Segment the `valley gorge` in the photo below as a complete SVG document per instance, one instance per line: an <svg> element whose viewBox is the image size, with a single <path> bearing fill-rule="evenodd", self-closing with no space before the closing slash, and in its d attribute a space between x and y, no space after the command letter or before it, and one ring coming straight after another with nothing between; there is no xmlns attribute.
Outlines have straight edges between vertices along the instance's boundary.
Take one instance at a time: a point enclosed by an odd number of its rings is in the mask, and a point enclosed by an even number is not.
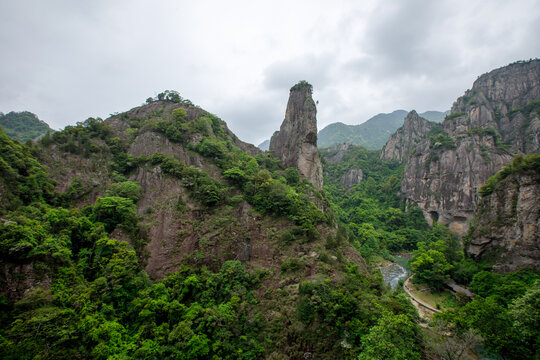
<svg viewBox="0 0 540 360"><path fill-rule="evenodd" d="M348 143L317 149L317 111L312 85L302 80L290 89L283 122L265 152L239 139L220 118L170 90L148 98L144 104L105 119L91 118L24 144L10 138L0 129L0 321L0 358L38 358L46 348L46 358L253 359L441 359L454 341L472 354L480 343L491 353L511 359L533 358L539 333L527 318L540 285L540 140L540 59L511 64L483 75L455 103L442 123L432 122L411 110L380 151ZM440 294L441 323L422 323L400 283L408 271L427 296ZM402 261L390 288L378 268L390 269ZM468 297L444 287L453 280L475 293ZM455 326L476 340L463 346Z"/></svg>

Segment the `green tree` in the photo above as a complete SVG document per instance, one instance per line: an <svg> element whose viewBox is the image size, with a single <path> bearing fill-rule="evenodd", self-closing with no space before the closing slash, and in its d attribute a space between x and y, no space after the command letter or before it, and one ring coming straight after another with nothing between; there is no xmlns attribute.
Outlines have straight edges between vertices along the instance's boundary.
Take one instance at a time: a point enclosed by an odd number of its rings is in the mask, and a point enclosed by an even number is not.
<svg viewBox="0 0 540 360"><path fill-rule="evenodd" d="M298 184L298 183L300 180L300 176L297 169L295 168L290 167L285 170L286 177L288 184L295 185L293 184Z"/></svg>
<svg viewBox="0 0 540 360"><path fill-rule="evenodd" d="M104 224L107 231L112 232L118 225L122 225L128 228L135 225L137 221L136 210L134 203L131 199L115 196L105 197L97 199L93 209L93 214L92 218L94 221L98 221Z"/></svg>
<svg viewBox="0 0 540 360"><path fill-rule="evenodd" d="M383 359L388 360L410 360L421 359L418 341L419 337L419 327L404 314L395 315L390 313L385 313L379 320L376 325L369 330L369 333L362 338L362 345L363 349L361 353L358 357L358 360L379 360Z"/></svg>
<svg viewBox="0 0 540 360"><path fill-rule="evenodd" d="M114 184L110 190L108 191L107 195L111 196L127 198L131 200L135 203L139 200L141 196L141 192L142 188L137 182L131 181L125 181L123 182Z"/></svg>
<svg viewBox="0 0 540 360"><path fill-rule="evenodd" d="M533 287L529 288L525 294L521 297L516 299L509 307L511 317L512 317L515 328L519 329L525 338L529 338L536 342L536 346L538 346L540 341L540 280L537 280Z"/></svg>
<svg viewBox="0 0 540 360"><path fill-rule="evenodd" d="M452 268L452 265L448 263L443 253L433 249L424 250L420 249L414 258L411 263L411 267L415 274L415 281L424 282L433 287L439 289L444 287L443 281L449 278L449 273Z"/></svg>
<svg viewBox="0 0 540 360"><path fill-rule="evenodd" d="M176 121L182 122L184 121L187 114L186 110L185 109L180 107L173 110L172 113L173 116Z"/></svg>

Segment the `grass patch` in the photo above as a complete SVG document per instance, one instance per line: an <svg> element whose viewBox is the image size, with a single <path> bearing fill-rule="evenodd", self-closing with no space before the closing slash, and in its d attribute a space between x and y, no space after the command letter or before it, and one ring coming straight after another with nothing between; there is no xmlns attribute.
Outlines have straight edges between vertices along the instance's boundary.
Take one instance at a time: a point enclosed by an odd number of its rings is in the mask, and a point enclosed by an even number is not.
<svg viewBox="0 0 540 360"><path fill-rule="evenodd" d="M446 310L455 308L459 305L454 295L449 291L445 290L441 292L433 292L424 284L415 284L410 281L408 286L412 294L419 299L429 305L436 309L441 310Z"/></svg>

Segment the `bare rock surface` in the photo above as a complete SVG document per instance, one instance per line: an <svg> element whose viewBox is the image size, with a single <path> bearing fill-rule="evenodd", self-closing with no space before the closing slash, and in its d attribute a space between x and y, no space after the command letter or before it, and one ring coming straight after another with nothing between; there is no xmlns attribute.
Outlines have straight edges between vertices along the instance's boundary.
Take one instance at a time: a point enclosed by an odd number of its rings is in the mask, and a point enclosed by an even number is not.
<svg viewBox="0 0 540 360"><path fill-rule="evenodd" d="M419 116L416 111L412 110L406 117L403 126L398 129L394 134L392 134L388 141L381 151L381 159L389 161L394 160L401 162L406 161L411 152L420 141L427 137L430 131L435 124Z"/></svg>
<svg viewBox="0 0 540 360"><path fill-rule="evenodd" d="M362 169L356 168L351 168L341 177L340 182L341 186L345 188L350 188L358 184L362 181L363 176L363 172Z"/></svg>
<svg viewBox="0 0 540 360"><path fill-rule="evenodd" d="M474 221L466 251L469 256L478 259L494 260L494 270L501 272L515 271L521 268L531 267L540 272L540 184L538 176L515 174L504 180L493 193L481 199Z"/></svg>
<svg viewBox="0 0 540 360"><path fill-rule="evenodd" d="M293 167L298 169L300 175L308 179L318 189L322 189L323 185L323 175L322 168L317 147L317 131L316 106L312 96L312 86L305 82L300 82L291 89L284 120L279 131L275 132L271 139L269 148L282 162L285 167Z"/></svg>
<svg viewBox="0 0 540 360"><path fill-rule="evenodd" d="M415 114L409 114L410 121L391 137L382 152L381 157L387 160L406 161L402 187L403 195L410 201L417 203L423 210L426 220L430 223L437 222L445 224L462 236L468 230L468 222L472 219L478 198L477 191L487 180L516 155L540 152L540 59L525 62L518 62L480 76L474 83L471 90L467 90L452 106L451 114L446 117L441 126L435 124L430 127L427 122L419 120Z"/></svg>
<svg viewBox="0 0 540 360"><path fill-rule="evenodd" d="M333 146L326 149L325 149L324 153L329 154L333 154L331 155L324 156L325 160L329 163L337 163L342 160L345 155L351 148L351 144L349 143L344 143L342 144Z"/></svg>

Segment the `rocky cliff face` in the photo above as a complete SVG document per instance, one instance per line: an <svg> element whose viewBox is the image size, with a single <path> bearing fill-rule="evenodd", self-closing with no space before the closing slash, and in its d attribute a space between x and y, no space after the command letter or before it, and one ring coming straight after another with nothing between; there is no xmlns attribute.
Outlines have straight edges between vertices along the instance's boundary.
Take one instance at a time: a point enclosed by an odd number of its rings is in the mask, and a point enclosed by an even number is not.
<svg viewBox="0 0 540 360"><path fill-rule="evenodd" d="M459 234L463 234L468 230L467 222L473 215L477 198L477 190L486 180L490 176L513 157L502 151L497 150L491 138L479 135L454 140L446 135L454 144L442 145L439 141L429 139L421 142L417 145L416 150L407 160L402 183L402 191L408 199L418 204L423 211L428 223L438 222L447 225Z"/></svg>
<svg viewBox="0 0 540 360"><path fill-rule="evenodd" d="M527 62L515 63L481 76L466 93L455 102L450 113L442 123L442 127L432 126L427 135L415 145L415 149L407 159L402 186L403 195L421 207L428 222L437 221L447 225L460 234L464 234L468 228L467 221L472 218L476 204L478 188L503 165L510 161L513 155L540 151L540 59ZM403 159L411 147L411 141L402 140L397 134L385 147L382 157L388 159Z"/></svg>
<svg viewBox="0 0 540 360"><path fill-rule="evenodd" d="M474 83L472 89L468 91L453 104L450 119L444 122L445 130L454 136L458 136L471 131L475 132L479 128L494 129L497 135L499 143L504 144L509 152L516 154L526 154L540 151L540 60L531 60L533 61L515 63L480 76Z"/></svg>
<svg viewBox="0 0 540 360"><path fill-rule="evenodd" d="M362 181L363 177L363 173L362 169L356 168L351 168L341 177L340 182L341 186L348 189L358 184Z"/></svg>
<svg viewBox="0 0 540 360"><path fill-rule="evenodd" d="M291 88L284 121L281 126L279 131L275 132L271 139L269 149L274 152L275 156L280 159L285 167L292 167L297 168L300 174L312 182L317 189L322 189L323 185L323 173L317 147L317 136L316 105L312 98L312 86L305 82L301 82Z"/></svg>
<svg viewBox="0 0 540 360"><path fill-rule="evenodd" d="M388 141L381 151L381 159L389 161L394 160L401 162L405 161L418 142L427 137L430 131L435 124L419 116L416 111L412 110L406 117L403 126L398 129L394 134L392 134Z"/></svg>
<svg viewBox="0 0 540 360"><path fill-rule="evenodd" d="M321 153L322 157L324 158L326 162L331 163L337 163L343 159L343 158L347 153L353 146L349 143L344 143L342 144L333 146L322 150Z"/></svg>
<svg viewBox="0 0 540 360"><path fill-rule="evenodd" d="M466 249L468 255L477 259L484 259L494 262L494 270L502 272L514 271L526 267L532 267L540 271L540 201L540 173L534 174L521 174L517 173L510 176L500 182L494 192L484 197L480 200L470 233L468 235L469 239Z"/></svg>

